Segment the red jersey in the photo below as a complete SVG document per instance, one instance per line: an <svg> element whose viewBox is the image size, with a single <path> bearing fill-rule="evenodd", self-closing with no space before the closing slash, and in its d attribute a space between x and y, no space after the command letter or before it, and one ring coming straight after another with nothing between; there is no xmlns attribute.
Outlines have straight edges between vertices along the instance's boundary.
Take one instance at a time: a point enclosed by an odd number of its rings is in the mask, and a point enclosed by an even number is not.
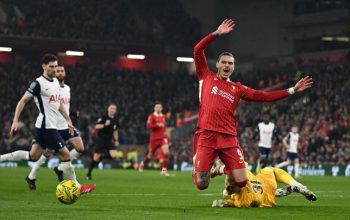
<svg viewBox="0 0 350 220"><path fill-rule="evenodd" d="M216 37L211 34L209 34L198 43L194 48L194 58L196 70L199 80L199 94L200 106L198 124L198 128L224 133L236 136L237 134L237 122L234 113L241 99L247 101L273 101L281 99L289 95L287 90L281 90L269 92L255 90L247 87L237 82L221 80L217 77L215 73L209 70L205 56L204 50Z"/></svg>
<svg viewBox="0 0 350 220"><path fill-rule="evenodd" d="M166 115L153 113L148 116L147 125L146 124L147 129L150 129L150 140L161 139L162 139L167 137L166 130L166 121L165 116Z"/></svg>

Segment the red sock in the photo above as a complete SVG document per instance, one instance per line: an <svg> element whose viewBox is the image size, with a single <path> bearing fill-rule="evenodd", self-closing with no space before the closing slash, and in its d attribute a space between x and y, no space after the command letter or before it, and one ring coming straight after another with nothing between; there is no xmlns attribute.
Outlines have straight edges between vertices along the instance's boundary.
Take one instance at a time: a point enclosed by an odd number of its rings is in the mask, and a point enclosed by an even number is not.
<svg viewBox="0 0 350 220"><path fill-rule="evenodd" d="M149 163L150 159L147 155L145 156L143 161L144 165L147 165Z"/></svg>
<svg viewBox="0 0 350 220"><path fill-rule="evenodd" d="M167 169L168 165L168 160L163 160L165 159L161 160L160 164L160 168L163 169L163 168Z"/></svg>
<svg viewBox="0 0 350 220"><path fill-rule="evenodd" d="M167 169L168 165L168 158L169 158L168 154L165 154L161 149L160 154L160 168L163 169L163 168Z"/></svg>

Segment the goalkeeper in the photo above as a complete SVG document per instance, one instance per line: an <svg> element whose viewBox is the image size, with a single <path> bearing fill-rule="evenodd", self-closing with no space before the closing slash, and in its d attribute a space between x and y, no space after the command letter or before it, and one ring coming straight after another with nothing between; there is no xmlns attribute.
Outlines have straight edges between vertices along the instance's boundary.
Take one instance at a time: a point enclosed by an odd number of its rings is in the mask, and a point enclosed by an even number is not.
<svg viewBox="0 0 350 220"><path fill-rule="evenodd" d="M212 206L213 207L272 207L276 206L275 196L279 197L286 196L294 192L300 193L307 199L311 201L316 201L317 199L315 194L307 189L307 187L296 181L293 177L283 170L279 168L267 167L260 170L260 171L256 176L247 169L247 177L248 181L246 186L242 188L231 189L230 191L235 193L229 195L225 187L223 194L225 199L214 200ZM224 173L225 167L220 161L217 161L211 171L211 176L212 178L218 175L222 175ZM281 189L277 189L277 183L282 183L287 185Z"/></svg>

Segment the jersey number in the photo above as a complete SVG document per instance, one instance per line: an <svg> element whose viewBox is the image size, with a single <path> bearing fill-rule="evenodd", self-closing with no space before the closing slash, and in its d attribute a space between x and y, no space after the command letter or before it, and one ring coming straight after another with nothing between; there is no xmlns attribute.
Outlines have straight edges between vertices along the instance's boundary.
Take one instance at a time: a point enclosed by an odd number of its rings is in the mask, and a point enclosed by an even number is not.
<svg viewBox="0 0 350 220"><path fill-rule="evenodd" d="M257 193L263 194L263 187L259 184L253 184L252 189L253 187L254 192Z"/></svg>
<svg viewBox="0 0 350 220"><path fill-rule="evenodd" d="M242 153L240 149L237 149L237 153L239 157L240 162L245 160L244 159L244 158Z"/></svg>

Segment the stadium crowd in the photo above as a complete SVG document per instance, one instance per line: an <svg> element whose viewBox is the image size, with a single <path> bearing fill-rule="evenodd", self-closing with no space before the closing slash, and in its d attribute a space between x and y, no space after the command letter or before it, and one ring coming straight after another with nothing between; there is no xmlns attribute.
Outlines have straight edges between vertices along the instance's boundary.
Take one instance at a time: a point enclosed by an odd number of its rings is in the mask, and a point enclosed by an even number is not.
<svg viewBox="0 0 350 220"><path fill-rule="evenodd" d="M350 136L349 125L350 93L349 60L344 60L337 62L331 62L323 59L317 60L311 59L305 62L298 57L294 62L280 67L277 62L273 62L268 68L262 68L256 69L248 73L238 73L233 75L233 81L239 81L248 86L259 89L267 89L287 88L287 86L294 85L296 79L305 74L312 76L315 83L314 87L309 91L302 95L295 96L275 103L252 103L242 102L236 113L239 129L239 136L241 145L245 152L246 159L250 164L255 164L259 155L257 146L258 142L255 130L259 122L262 121L262 115L266 113L270 115L270 119L276 124L278 137L274 140L274 144L272 150L272 164L276 164L286 159L286 152L282 143L283 137L287 135L292 125L297 125L300 129L301 139L298 150L301 163L309 165L327 164L336 165L347 165L350 161ZM190 144L193 136L190 134L172 148L175 161L178 163L181 161L191 162L191 148Z"/></svg>
<svg viewBox="0 0 350 220"><path fill-rule="evenodd" d="M262 113L268 112L272 121L275 123L278 130L278 137L272 150L272 155L273 165L286 158L286 153L283 149L282 139L289 131L293 124L300 128L301 141L299 146L298 153L302 163L310 165L323 164L329 164L346 165L350 160L350 144L349 120L350 96L349 62L344 60L340 62L330 62L326 60L309 60L304 63L301 59L296 59L293 65L288 65L282 68L276 68L269 74L264 83L270 87L280 83L282 78L290 82L286 85L292 85L295 79L306 73L314 78L315 86L303 96L297 96L289 98L283 101L271 104L249 103L245 103L241 106L238 116L240 131L241 145L244 147L250 162L254 163L258 154L257 149L257 140L254 140L254 130L261 119ZM260 78L260 74L255 76ZM280 74L277 78L276 73ZM259 82L258 78L255 82Z"/></svg>
<svg viewBox="0 0 350 220"><path fill-rule="evenodd" d="M306 73L314 78L315 86L305 94L291 97L282 101L270 104L254 103L242 103L237 114L241 144L250 163L255 163L258 154L257 147L257 141L254 137L254 131L263 113L268 113L279 130L277 139L273 148L273 163L277 163L286 157L281 140L287 133L292 125L300 126L301 141L299 153L302 163L311 164L323 163L344 165L350 162L350 139L349 124L350 94L349 62L345 60L340 62L330 62L326 60L309 60L305 62L297 59L294 63L283 66L275 65L266 69L254 70L249 73L238 73L233 76L233 80L238 80L245 84L254 88L270 88L280 85L284 88L293 84L296 78ZM118 105L120 128L120 143L125 144L146 144L148 140L148 134L145 125L148 114L153 111L152 107L155 100L164 102L165 112L169 112L168 126L176 126L176 118L187 110L195 111L198 107L198 92L197 77L184 70L175 73L159 72L145 72L129 70L119 70L106 66L78 65L73 68L67 67L67 83L72 89L72 110L81 112L78 126L87 145L91 147L93 144L91 135L93 125L97 116L101 115L110 102L114 102ZM16 103L12 100L17 100L25 91L31 80L40 74L40 65L21 61L17 62L5 63L0 66L0 94L4 99L0 111L0 122L2 126L0 149L1 153L9 152L18 149L24 149L29 147L32 135L34 120L31 113L37 111L33 102L30 107L24 110L22 117L23 126L17 135L12 138L8 136ZM174 142L171 148L172 160L175 164L184 161L191 162L192 137L190 133L188 137L179 142Z"/></svg>
<svg viewBox="0 0 350 220"><path fill-rule="evenodd" d="M197 93L192 91L196 83L195 76L190 75L186 72L182 71L174 73L156 72L146 72L127 70L117 70L111 67L100 67L88 65L79 65L74 68L66 67L67 77L66 83L71 86L72 99L71 101L72 111L79 111L79 124L78 125L86 142L90 143L90 131L94 123L99 115L103 114L109 102L118 104L118 116L121 127L120 132L120 142L123 144L144 144L148 142L148 136L145 126L148 114L153 111L154 101L160 100L164 103L165 112L169 112L169 122L168 126L173 126L175 123L176 112L181 112L189 108L195 108L197 105ZM31 81L41 74L40 65L29 63L6 63L0 66L1 96L6 98L7 101L2 105L0 119L3 129L1 133L1 141L5 141L8 143L2 143L1 151L9 151L11 147L22 148L29 144L34 119L31 113L37 111L33 102L30 108L24 110L22 120L25 125L19 134L8 140L7 134L11 125L14 111L17 103L13 101L18 99L25 91Z"/></svg>
<svg viewBox="0 0 350 220"><path fill-rule="evenodd" d="M107 41L128 44L132 43L137 45L144 44L163 46L168 45L191 48L200 35L200 31L198 21L191 16L185 10L178 0L152 0L135 2L123 0L107 0L103 1L87 0L82 4L80 0L63 0L58 4L55 0L42 1L0 0L0 10L2 15L0 19L0 34L8 36L15 36L46 39L51 38L66 40L90 40ZM79 10L70 10L73 8L79 8Z"/></svg>

